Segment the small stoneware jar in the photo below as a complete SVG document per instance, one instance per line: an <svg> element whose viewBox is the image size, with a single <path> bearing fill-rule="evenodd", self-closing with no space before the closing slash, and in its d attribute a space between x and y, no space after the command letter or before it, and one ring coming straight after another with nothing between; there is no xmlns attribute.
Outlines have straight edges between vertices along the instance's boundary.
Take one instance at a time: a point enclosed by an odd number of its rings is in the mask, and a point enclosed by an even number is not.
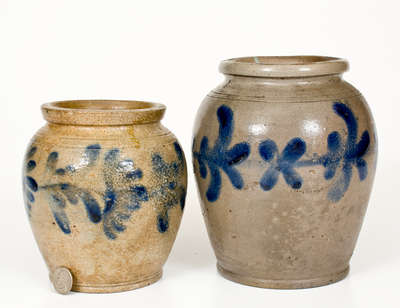
<svg viewBox="0 0 400 308"><path fill-rule="evenodd" d="M44 117L48 123L37 132L29 145L24 164L23 179L26 208L36 241L50 271L50 276L57 290L64 294L71 290L84 292L117 292L146 286L160 279L163 266L174 242L180 223L185 203L187 176L184 154L175 136L159 123L165 111L165 105L136 101L66 101L44 104L42 110Z"/></svg>
<svg viewBox="0 0 400 308"><path fill-rule="evenodd" d="M193 155L195 172L203 213L211 242L218 260L218 269L223 276L239 283L268 288L302 288L319 286L343 279L349 271L349 261L354 249L368 203L375 172L377 149L374 123L366 102L360 93L340 76L349 68L347 62L342 59L318 56L295 56L291 57L252 57L227 60L221 63L220 70L225 76L225 81L207 95L198 112L194 130Z"/></svg>

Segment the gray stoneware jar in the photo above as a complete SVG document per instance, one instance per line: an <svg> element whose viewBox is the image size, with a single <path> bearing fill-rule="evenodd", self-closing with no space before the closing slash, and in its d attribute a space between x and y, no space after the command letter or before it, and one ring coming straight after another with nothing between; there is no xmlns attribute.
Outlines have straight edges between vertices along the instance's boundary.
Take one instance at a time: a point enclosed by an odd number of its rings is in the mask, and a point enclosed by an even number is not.
<svg viewBox="0 0 400 308"><path fill-rule="evenodd" d="M355 246L369 199L375 173L377 153L376 133L371 113L363 96L340 76L348 69L348 63L344 59L316 56L294 56L290 57L251 57L226 60L221 63L220 70L225 76L225 81L210 93L204 100L198 112L194 129L193 156L194 169L203 212L210 239L218 261L218 270L226 278L244 284L269 288L308 288L332 283L344 278L349 273L349 262Z"/></svg>

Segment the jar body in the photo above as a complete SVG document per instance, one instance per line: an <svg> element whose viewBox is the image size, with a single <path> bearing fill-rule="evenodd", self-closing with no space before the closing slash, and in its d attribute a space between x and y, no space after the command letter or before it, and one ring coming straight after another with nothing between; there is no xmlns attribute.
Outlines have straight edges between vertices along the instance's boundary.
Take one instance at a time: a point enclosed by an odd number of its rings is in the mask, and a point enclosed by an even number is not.
<svg viewBox="0 0 400 308"><path fill-rule="evenodd" d="M38 131L32 140L27 152L24 170L24 188L28 215L34 235L50 272L59 267L66 267L71 271L73 278L72 290L87 292L114 292L132 289L150 284L161 277L162 267L168 257L179 227L185 200L187 175L184 155L175 137L158 122L138 125L104 126L83 126L48 124Z"/></svg>
<svg viewBox="0 0 400 308"><path fill-rule="evenodd" d="M223 83L207 96L199 109L195 126L193 147L194 169L204 217L211 242L218 260L218 268L222 275L231 280L250 285L273 288L300 288L324 285L344 278L348 272L348 263L353 252L367 206L375 172L376 158L376 137L374 125L370 112L361 94L337 75L316 77L278 78L261 78L228 75Z"/></svg>

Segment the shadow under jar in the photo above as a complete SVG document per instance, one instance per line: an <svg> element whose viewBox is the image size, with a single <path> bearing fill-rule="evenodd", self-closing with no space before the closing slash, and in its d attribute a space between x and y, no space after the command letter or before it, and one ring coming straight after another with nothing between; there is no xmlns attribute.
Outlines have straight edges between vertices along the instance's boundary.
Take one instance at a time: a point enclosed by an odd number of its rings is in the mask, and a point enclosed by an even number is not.
<svg viewBox="0 0 400 308"><path fill-rule="evenodd" d="M66 101L44 104L41 110L48 123L35 134L28 148L24 164L24 193L27 212L36 241L50 271L50 275L57 292L66 293L70 290L95 293L124 291L148 285L160 279L163 265L168 257L179 227L185 202L187 178L184 154L175 136L159 123L165 111L165 106L160 104L132 101L91 100L87 101Z"/></svg>
<svg viewBox="0 0 400 308"><path fill-rule="evenodd" d="M253 57L232 59L221 62L220 70L225 76L225 81L205 97L198 112L194 129L193 156L194 169L204 217L212 245L218 261L218 270L226 278L244 284L261 287L286 289L315 287L335 282L342 279L348 274L349 264L363 220L372 187L375 171L377 150L374 123L367 104L361 94L340 76L349 68L344 59L318 56L293 56L289 57Z"/></svg>

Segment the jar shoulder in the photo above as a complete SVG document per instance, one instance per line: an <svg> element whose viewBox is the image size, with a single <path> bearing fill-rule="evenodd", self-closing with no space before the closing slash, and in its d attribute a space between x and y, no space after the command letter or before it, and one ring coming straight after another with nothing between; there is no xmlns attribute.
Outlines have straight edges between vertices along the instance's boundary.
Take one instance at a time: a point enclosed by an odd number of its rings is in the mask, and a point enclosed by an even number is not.
<svg viewBox="0 0 400 308"><path fill-rule="evenodd" d="M194 150L199 149L201 141L206 137L209 144L212 145L223 137L228 139L232 144L247 142L252 149L256 149L265 141L272 140L279 149L284 149L293 139L303 140L310 155L326 151L331 136L341 137L343 144L348 138L354 143L360 141L364 133L368 135L368 141L370 145L370 154L376 153L376 130L373 117L367 104L362 95L345 98L332 98L311 102L243 101L232 99L224 99L207 96L204 100L198 112L194 127Z"/></svg>
<svg viewBox="0 0 400 308"><path fill-rule="evenodd" d="M70 127L62 125L52 125L47 124L34 135L29 144L26 152L23 172L43 176L57 175L62 176L74 173L79 170L92 170L96 172L108 164L116 170L140 169L153 170L159 165L172 163L176 161L183 165L186 171L186 163L183 151L176 137L167 129L160 125L152 127L116 127ZM31 160L35 163L35 171L26 166Z"/></svg>
<svg viewBox="0 0 400 308"><path fill-rule="evenodd" d="M143 147L148 148L164 144L172 143L177 141L175 135L163 126L158 123L157 124L122 126L74 126L47 124L38 130L33 137L31 142L37 144L41 144L46 147L53 147L51 146L66 148L85 148L91 144L101 144L103 148L128 148L139 149Z"/></svg>
<svg viewBox="0 0 400 308"><path fill-rule="evenodd" d="M333 98L312 102L277 102L255 101L243 101L232 99L224 99L207 96L202 103L198 111L194 127L194 136L205 134L217 137L219 124L218 113L221 108L226 108L232 116L232 129L234 134L247 136L255 140L269 136L274 135L278 136L279 138L300 135L313 140L319 136L325 137L331 131L335 131L339 129L345 129L348 124L346 116L350 113L355 120L351 122L357 124L358 132L362 129L369 129L375 136L375 125L374 120L367 103L362 96L355 96L344 99L338 98ZM345 114L339 114L339 108L345 109Z"/></svg>
<svg viewBox="0 0 400 308"><path fill-rule="evenodd" d="M324 100L345 99L357 96L361 96L361 93L353 86L349 83L336 76L330 77L318 77L298 79L271 79L240 77L232 77L228 76L225 81L210 92L207 97L242 101L291 102L312 102Z"/></svg>

